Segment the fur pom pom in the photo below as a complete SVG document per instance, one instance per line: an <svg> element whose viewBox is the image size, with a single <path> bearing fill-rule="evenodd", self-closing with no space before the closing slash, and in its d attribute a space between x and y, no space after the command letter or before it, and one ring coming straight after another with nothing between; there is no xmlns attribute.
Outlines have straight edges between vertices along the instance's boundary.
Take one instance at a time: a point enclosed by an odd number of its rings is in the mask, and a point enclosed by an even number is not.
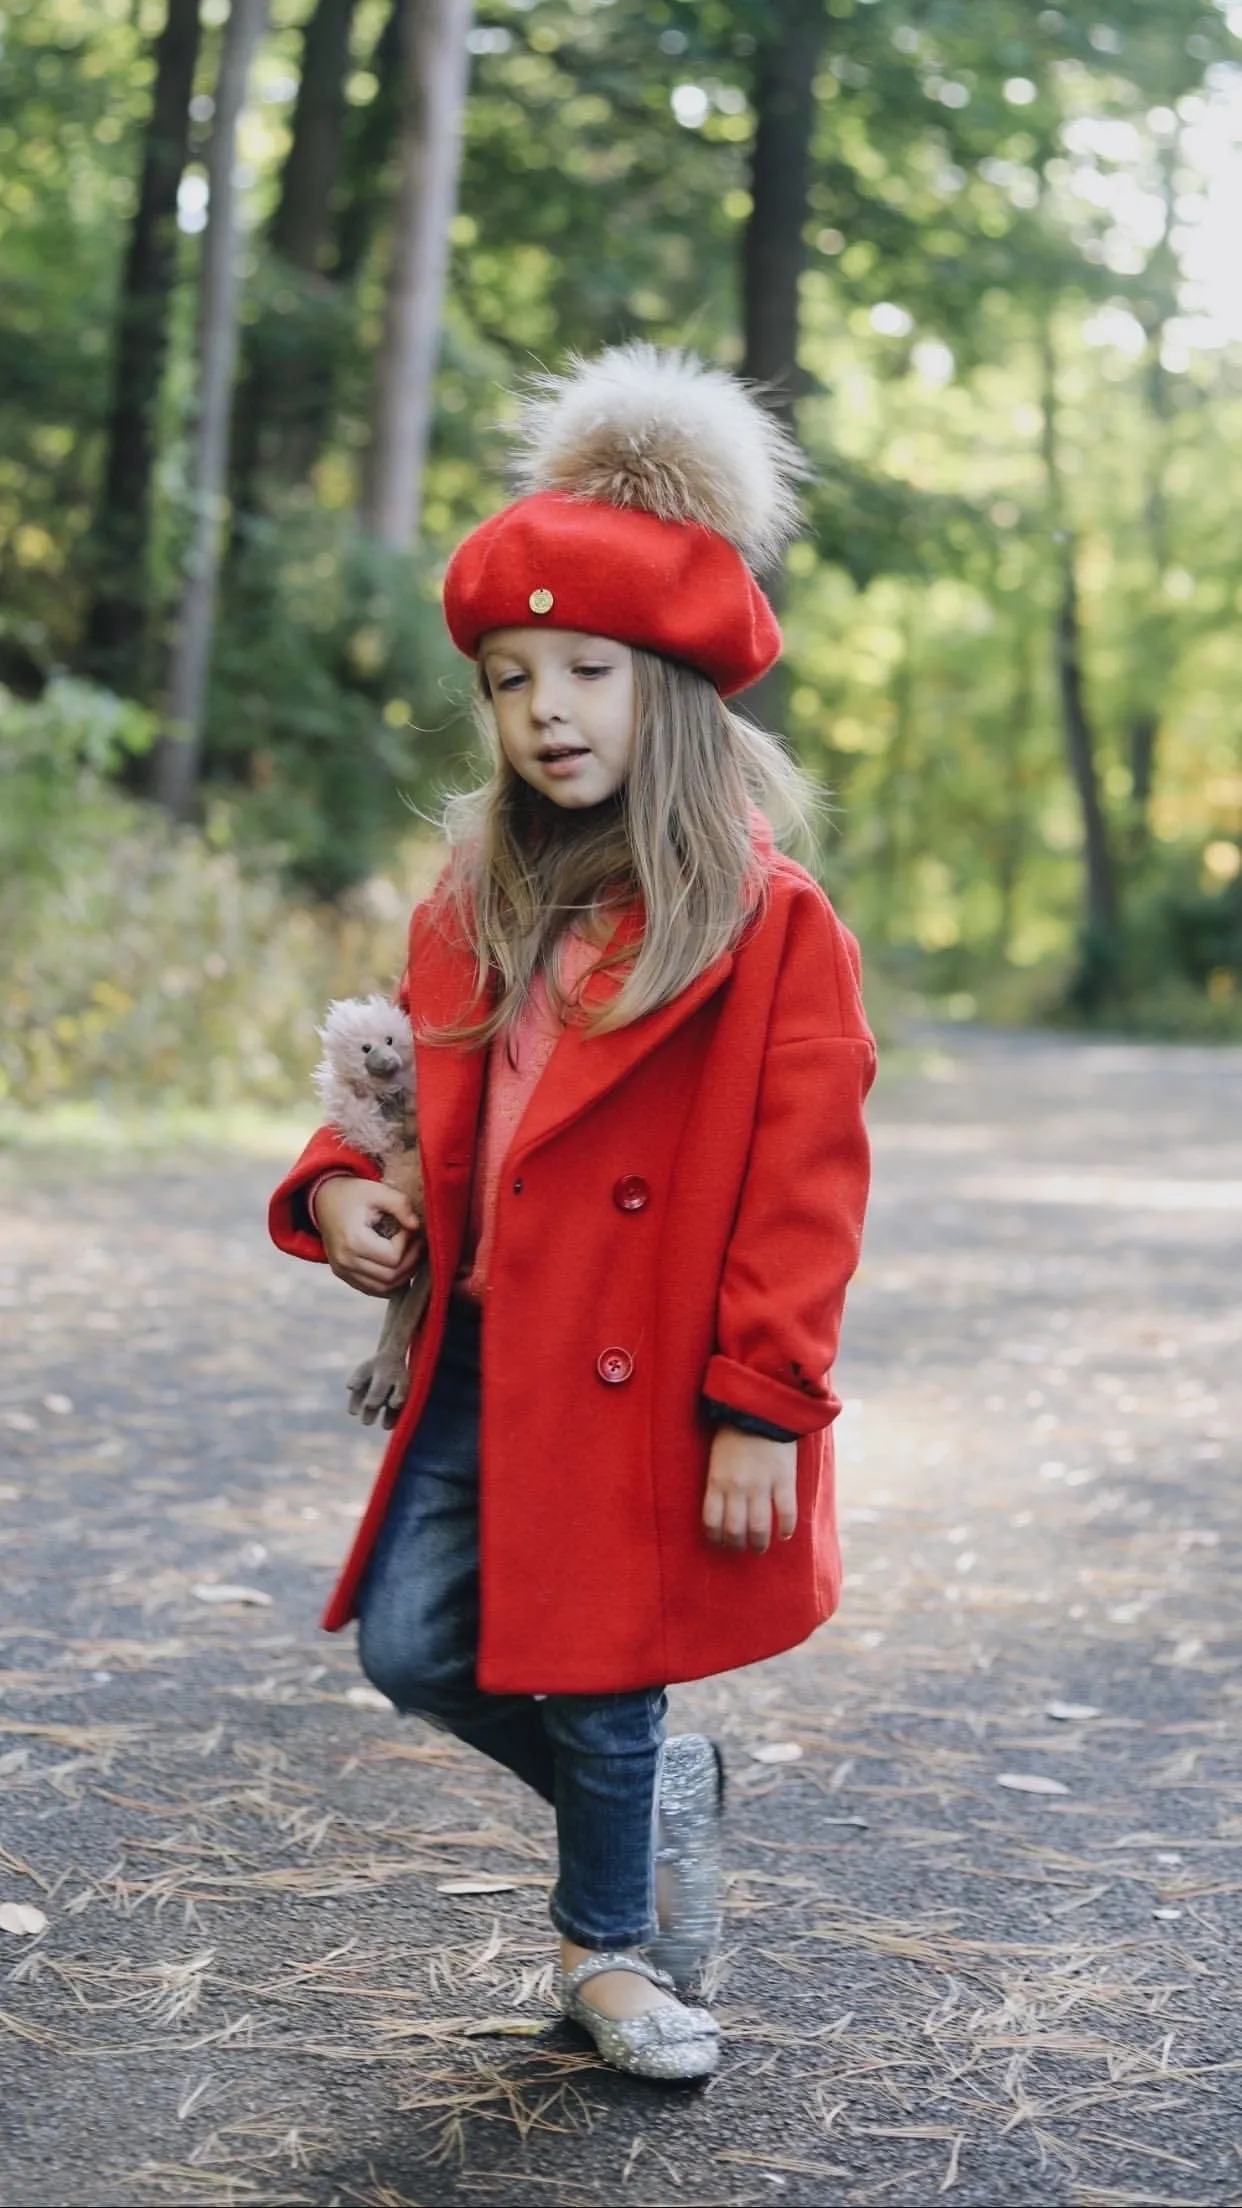
<svg viewBox="0 0 1242 2208"><path fill-rule="evenodd" d="M649 512L665 521L700 523L730 541L757 572L774 563L800 523L794 485L809 472L795 442L737 379L686 354L638 342L607 350L592 360L575 359L565 376L547 375L536 380L521 415L517 486L525 492L560 491L581 498Z"/></svg>
<svg viewBox="0 0 1242 2208"><path fill-rule="evenodd" d="M318 1032L324 1045L324 1054L312 1078L327 1120L348 1143L384 1166L410 1146L415 1079L412 1029L405 1011L378 993L369 997L333 1001Z"/></svg>

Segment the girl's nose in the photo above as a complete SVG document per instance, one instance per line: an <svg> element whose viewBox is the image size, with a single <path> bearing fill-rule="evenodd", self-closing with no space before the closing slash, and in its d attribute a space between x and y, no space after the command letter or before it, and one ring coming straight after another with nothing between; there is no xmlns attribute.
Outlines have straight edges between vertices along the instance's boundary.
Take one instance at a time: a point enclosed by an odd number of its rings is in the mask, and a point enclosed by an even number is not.
<svg viewBox="0 0 1242 2208"><path fill-rule="evenodd" d="M555 677L544 676L536 680L532 688L530 709L532 718L537 725L544 726L564 720L564 716L560 685Z"/></svg>

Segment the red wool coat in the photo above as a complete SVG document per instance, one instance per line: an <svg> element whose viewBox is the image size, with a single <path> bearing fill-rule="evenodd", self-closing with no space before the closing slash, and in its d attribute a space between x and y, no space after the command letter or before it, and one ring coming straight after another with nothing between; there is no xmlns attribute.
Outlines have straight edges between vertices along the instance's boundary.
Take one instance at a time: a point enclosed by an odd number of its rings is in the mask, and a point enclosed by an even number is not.
<svg viewBox="0 0 1242 2208"><path fill-rule="evenodd" d="M769 899L743 938L674 1002L617 1032L566 1029L515 1136L502 1172L482 1335L480 1686L494 1692L609 1692L712 1675L794 1646L835 1609L840 1583L829 1426L839 1406L829 1384L847 1283L857 1263L869 1173L861 1106L874 1072L874 1048L859 998L857 949L812 878L791 861L768 853ZM347 1623L406 1448L429 1393L467 1226L486 1053L418 1041L416 1069L433 1300L412 1354L412 1392L389 1442L356 1539L322 1622L331 1631ZM798 1433L799 1524L793 1538L761 1555L710 1547L699 1522L712 1432L700 1406L704 1395ZM448 1027L471 999L475 966L444 897L436 894L413 913L404 991L416 1026ZM271 1201L270 1230L281 1249L322 1261L304 1203L309 1185L331 1165L378 1178L374 1164L320 1129Z"/></svg>

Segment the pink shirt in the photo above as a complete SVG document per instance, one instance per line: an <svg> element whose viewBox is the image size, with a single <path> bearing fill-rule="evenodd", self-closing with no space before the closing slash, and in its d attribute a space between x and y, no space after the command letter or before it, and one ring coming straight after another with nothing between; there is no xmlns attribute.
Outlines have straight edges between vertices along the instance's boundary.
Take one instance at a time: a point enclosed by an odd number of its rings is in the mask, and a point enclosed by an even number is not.
<svg viewBox="0 0 1242 2208"><path fill-rule="evenodd" d="M471 1200L471 1234L474 1255L458 1280L461 1290L475 1300L481 1300L485 1288L494 1236L497 1198L503 1165L535 1090L552 1057L563 1030L541 975L516 1026L493 1039L489 1053L485 1099ZM594 945L578 934L566 934L560 956L560 984L571 996L600 954Z"/></svg>

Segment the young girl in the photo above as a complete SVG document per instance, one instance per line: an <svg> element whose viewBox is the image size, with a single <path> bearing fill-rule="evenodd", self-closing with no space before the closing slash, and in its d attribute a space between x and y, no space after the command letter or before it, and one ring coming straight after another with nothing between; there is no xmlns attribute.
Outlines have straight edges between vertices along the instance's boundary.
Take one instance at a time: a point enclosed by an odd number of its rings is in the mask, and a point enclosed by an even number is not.
<svg viewBox="0 0 1242 2208"><path fill-rule="evenodd" d="M329 1130L319 1131L272 1201L273 1238L373 1296L402 1284L426 1241L434 1286L405 1404L324 1625L336 1631L357 1615L362 1668L387 1697L486 1752L554 1804L560 1862L550 1913L561 1938L561 2006L616 2067L663 2079L701 2077L718 2062L719 2030L707 2010L678 2000L710 1953L719 1924L721 1775L717 1751L695 1735L664 1743L665 1688L787 1650L833 1611L839 1588L829 1427L838 1406L829 1384L846 1286L857 1261L869 1163L861 1113L875 1058L859 997L857 950L811 877L777 851L767 813L789 818L799 780L777 745L722 702L774 663L781 634L751 571L777 553L793 520L797 451L739 384L689 358L632 345L547 382L526 411L525 495L468 536L448 567L444 608L455 643L475 660L494 767L485 787L450 807L450 859L438 887L413 915L402 997L414 1024L425 1220Z"/></svg>

